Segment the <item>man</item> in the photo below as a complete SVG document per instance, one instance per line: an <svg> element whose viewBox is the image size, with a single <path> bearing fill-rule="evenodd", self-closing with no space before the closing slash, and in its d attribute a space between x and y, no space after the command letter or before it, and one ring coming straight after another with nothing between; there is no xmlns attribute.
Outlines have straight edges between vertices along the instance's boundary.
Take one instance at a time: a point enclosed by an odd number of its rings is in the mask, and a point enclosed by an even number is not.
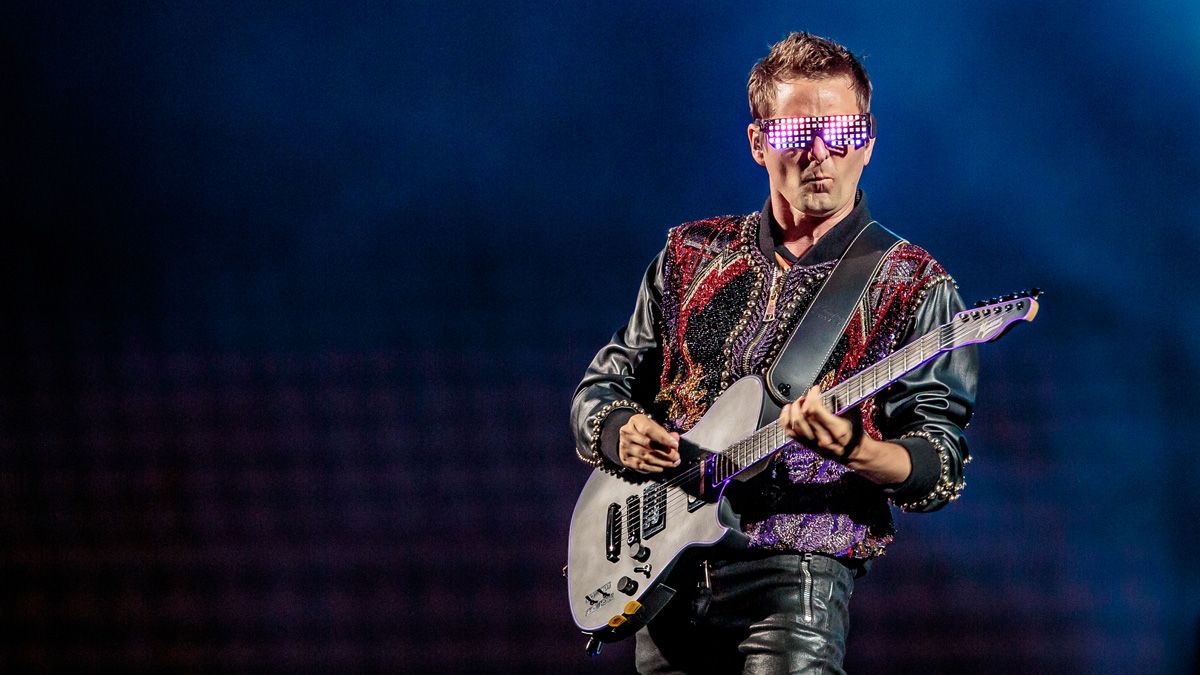
<svg viewBox="0 0 1200 675"><path fill-rule="evenodd" d="M743 486L737 505L750 546L743 550L711 550L701 565L677 564L669 585L683 591L637 635L636 658L639 672L842 672L853 582L893 539L890 504L911 511L934 511L959 495L967 452L963 431L973 408L977 363L973 348L951 351L905 376L843 416L834 416L817 395L949 319L963 307L952 280L925 250L904 242L887 252L814 388L782 410L779 422L792 441L775 457L772 468ZM752 118L747 133L752 159L766 169L770 195L760 214L712 218L675 227L645 275L632 318L595 357L576 393L571 413L581 460L654 475L680 463L678 435L691 429L726 388L740 377L766 372L834 266L870 219L858 182L875 146L870 81L858 60L844 46L810 34L791 33L751 70L748 89Z"/></svg>

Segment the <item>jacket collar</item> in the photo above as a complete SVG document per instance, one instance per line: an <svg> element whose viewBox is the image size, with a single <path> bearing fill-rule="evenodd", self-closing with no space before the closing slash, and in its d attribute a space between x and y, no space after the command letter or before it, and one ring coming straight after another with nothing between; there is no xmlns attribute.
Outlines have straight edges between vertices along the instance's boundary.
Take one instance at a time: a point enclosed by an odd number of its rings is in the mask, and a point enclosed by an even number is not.
<svg viewBox="0 0 1200 675"><path fill-rule="evenodd" d="M854 209L816 242L817 243L798 259L797 264L809 266L840 259L857 235L871 220L867 207L865 192L857 189ZM768 197L759 218L758 237L758 246L767 260L774 260L774 249L781 241L781 230L771 211L771 201Z"/></svg>

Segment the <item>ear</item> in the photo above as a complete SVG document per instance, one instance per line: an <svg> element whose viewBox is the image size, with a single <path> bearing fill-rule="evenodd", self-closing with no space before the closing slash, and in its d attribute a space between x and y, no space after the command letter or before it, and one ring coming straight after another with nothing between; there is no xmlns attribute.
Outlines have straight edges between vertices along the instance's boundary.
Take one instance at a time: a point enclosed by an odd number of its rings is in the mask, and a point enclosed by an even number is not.
<svg viewBox="0 0 1200 675"><path fill-rule="evenodd" d="M875 139L871 137L868 141L865 151L863 163L864 166L868 165L870 162L874 145Z"/></svg>
<svg viewBox="0 0 1200 675"><path fill-rule="evenodd" d="M761 132L756 124L750 123L747 128L748 138L751 156L755 162L761 166L765 166L765 146L766 142L765 135Z"/></svg>

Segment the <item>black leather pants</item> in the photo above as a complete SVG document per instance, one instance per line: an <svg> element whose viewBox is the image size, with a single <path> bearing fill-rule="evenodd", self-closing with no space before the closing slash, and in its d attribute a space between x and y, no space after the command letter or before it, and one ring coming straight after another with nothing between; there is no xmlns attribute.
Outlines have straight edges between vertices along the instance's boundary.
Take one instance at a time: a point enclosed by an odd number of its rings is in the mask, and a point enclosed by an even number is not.
<svg viewBox="0 0 1200 675"><path fill-rule="evenodd" d="M639 674L690 673L740 673L753 674L798 673L842 674L848 625L848 603L853 591L855 570L832 558L823 555L776 553L768 555L749 553L739 559L714 561L710 565L711 590L703 587L703 570L695 563L681 563L667 583L680 591L650 624L636 634L636 663Z"/></svg>

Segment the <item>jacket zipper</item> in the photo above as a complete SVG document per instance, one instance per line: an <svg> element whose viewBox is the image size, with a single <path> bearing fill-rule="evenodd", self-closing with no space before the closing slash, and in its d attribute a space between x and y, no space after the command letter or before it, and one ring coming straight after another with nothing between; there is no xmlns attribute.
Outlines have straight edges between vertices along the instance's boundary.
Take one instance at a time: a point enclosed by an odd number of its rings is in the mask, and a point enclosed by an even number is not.
<svg viewBox="0 0 1200 675"><path fill-rule="evenodd" d="M751 339L742 355L742 365L744 372L750 372L752 358L756 351L760 342L764 339L768 332L767 324L776 320L776 309L780 292L788 272L775 265L771 267L771 279L767 304L765 308L762 323Z"/></svg>
<svg viewBox="0 0 1200 675"><path fill-rule="evenodd" d="M813 553L804 553L801 558L803 619L805 623L809 624L813 623L814 618L812 597L813 589L813 579L810 567Z"/></svg>
<svg viewBox="0 0 1200 675"><path fill-rule="evenodd" d="M776 307L779 295L786 273L776 265L772 267L772 280L764 316L764 322L770 322L776 320Z"/></svg>

